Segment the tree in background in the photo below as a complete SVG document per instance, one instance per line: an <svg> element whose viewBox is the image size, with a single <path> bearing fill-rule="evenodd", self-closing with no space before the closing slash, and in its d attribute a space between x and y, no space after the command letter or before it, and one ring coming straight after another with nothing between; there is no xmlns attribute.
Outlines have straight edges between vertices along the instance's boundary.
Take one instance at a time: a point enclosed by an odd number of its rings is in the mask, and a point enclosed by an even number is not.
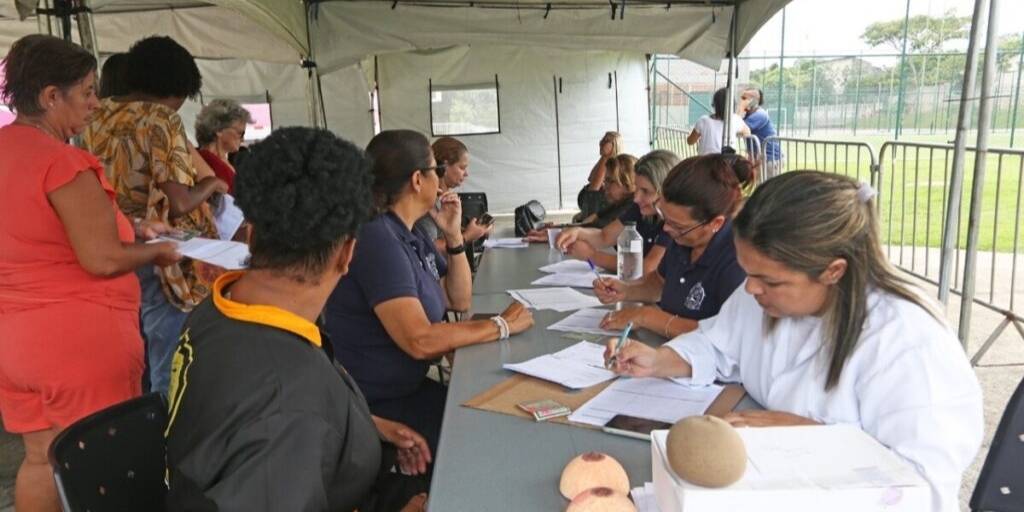
<svg viewBox="0 0 1024 512"><path fill-rule="evenodd" d="M907 63L910 68L910 80L913 85L924 85L948 82L957 78L963 73L964 61L962 56L926 55L948 53L943 49L948 42L966 38L972 18L956 16L951 9L941 16L917 15L905 20L901 19L873 23L866 28L860 38L871 47L890 46L898 53L903 52L904 29L906 21Z"/></svg>

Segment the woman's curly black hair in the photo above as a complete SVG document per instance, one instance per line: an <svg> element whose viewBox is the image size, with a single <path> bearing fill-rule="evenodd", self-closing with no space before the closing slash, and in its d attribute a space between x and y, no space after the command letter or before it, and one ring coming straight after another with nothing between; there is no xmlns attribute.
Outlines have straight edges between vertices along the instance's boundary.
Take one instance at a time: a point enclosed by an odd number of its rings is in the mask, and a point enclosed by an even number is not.
<svg viewBox="0 0 1024 512"><path fill-rule="evenodd" d="M252 256L249 268L269 271L302 282L314 280L322 273L340 245L356 234L362 223L370 217L372 208L372 185L371 161L361 149L325 130L302 127L290 127L277 130L264 140L252 146L250 155L241 163L236 176L236 202L254 228L249 248Z"/></svg>
<svg viewBox="0 0 1024 512"><path fill-rule="evenodd" d="M148 94L158 98L196 98L202 87L202 78L193 56L183 47L169 36L152 36L134 42L127 53L124 77L128 87L133 92Z"/></svg>

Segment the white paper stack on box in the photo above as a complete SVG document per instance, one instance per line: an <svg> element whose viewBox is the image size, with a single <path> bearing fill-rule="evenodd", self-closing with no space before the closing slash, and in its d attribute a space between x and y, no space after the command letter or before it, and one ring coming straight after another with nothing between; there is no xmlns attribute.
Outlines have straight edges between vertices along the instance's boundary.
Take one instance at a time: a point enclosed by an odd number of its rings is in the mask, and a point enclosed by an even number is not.
<svg viewBox="0 0 1024 512"><path fill-rule="evenodd" d="M737 430L746 444L748 464L744 478L730 486L718 489L700 487L679 479L671 469L665 456L668 430L652 431L652 466L654 488L660 512L711 512L734 511L783 512L811 512L928 511L931 503L930 490L925 480L914 469L860 429L847 425L743 428Z"/></svg>

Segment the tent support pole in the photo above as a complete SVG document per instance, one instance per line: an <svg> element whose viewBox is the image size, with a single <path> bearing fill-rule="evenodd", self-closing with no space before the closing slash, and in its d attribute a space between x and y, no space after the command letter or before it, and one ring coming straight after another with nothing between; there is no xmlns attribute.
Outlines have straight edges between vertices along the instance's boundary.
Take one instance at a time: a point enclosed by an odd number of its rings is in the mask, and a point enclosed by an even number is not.
<svg viewBox="0 0 1024 512"><path fill-rule="evenodd" d="M313 10L318 8L314 0L305 0L306 21L306 28L308 55L302 61L302 66L307 70L308 86L308 105L309 125L315 128L326 128L326 118L320 84L320 77L315 58L314 40L312 26Z"/></svg>
<svg viewBox="0 0 1024 512"><path fill-rule="evenodd" d="M37 18L38 31L40 34L53 35L53 25L51 16L45 13L50 12L50 0L40 0L36 10Z"/></svg>
<svg viewBox="0 0 1024 512"><path fill-rule="evenodd" d="M944 226L941 246L938 291L938 298L944 305L948 305L950 293L952 268L958 228L960 220L966 151L966 139L972 116L972 98L974 94L981 35L981 23L985 15L986 1L978 0L975 4L971 26L967 53L954 141L954 147L946 210L947 214Z"/></svg>
<svg viewBox="0 0 1024 512"><path fill-rule="evenodd" d="M76 14L78 24L80 41L82 46L93 54L94 58L99 62L99 52L98 45L91 7L89 0L76 0L77 5Z"/></svg>
<svg viewBox="0 0 1024 512"><path fill-rule="evenodd" d="M987 35L979 107L974 172L969 215L962 298L958 334L965 348L969 340L971 316L975 292L975 275L977 260L977 250L981 218L981 205L983 198L985 169L988 150L988 138L991 127L993 99L997 75L998 19L998 0L989 0Z"/></svg>
<svg viewBox="0 0 1024 512"><path fill-rule="evenodd" d="M725 118L722 120L724 128L722 135L722 148L726 147L729 143L731 139L730 135L735 132L735 127L732 126L732 114L735 113L735 92L737 68L737 63L736 54L737 46L738 14L739 6L735 5L733 8L729 34L729 41L727 89L727 94Z"/></svg>

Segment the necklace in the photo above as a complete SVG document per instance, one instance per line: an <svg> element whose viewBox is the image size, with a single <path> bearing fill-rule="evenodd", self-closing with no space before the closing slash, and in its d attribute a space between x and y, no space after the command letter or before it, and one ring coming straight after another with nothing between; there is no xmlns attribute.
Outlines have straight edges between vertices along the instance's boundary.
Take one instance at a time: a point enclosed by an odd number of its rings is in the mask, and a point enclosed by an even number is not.
<svg viewBox="0 0 1024 512"><path fill-rule="evenodd" d="M33 127L39 130L47 135L56 139L62 142L66 142L66 140L62 138L45 126L25 118L19 117L13 122L16 124Z"/></svg>

